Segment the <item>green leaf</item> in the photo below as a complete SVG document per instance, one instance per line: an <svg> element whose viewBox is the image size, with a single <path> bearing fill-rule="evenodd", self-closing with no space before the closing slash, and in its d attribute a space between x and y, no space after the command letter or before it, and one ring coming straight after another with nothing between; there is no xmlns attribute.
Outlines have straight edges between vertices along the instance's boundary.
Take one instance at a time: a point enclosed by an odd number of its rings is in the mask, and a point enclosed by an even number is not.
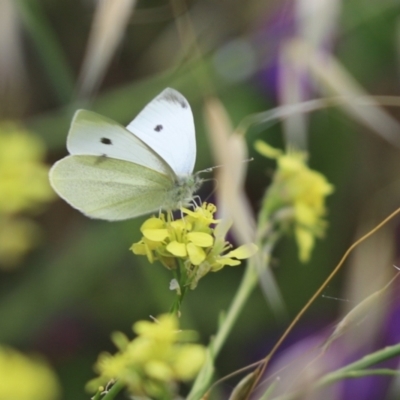
<svg viewBox="0 0 400 400"><path fill-rule="evenodd" d="M259 375L259 371L257 370L256 370L247 375L236 385L231 394L229 398L229 400L244 400L248 399L252 391L253 387L256 382Z"/></svg>
<svg viewBox="0 0 400 400"><path fill-rule="evenodd" d="M187 400L197 400L201 399L209 387L211 379L214 373L213 357L211 355L209 349L207 352L206 360L198 376L192 389L187 398Z"/></svg>

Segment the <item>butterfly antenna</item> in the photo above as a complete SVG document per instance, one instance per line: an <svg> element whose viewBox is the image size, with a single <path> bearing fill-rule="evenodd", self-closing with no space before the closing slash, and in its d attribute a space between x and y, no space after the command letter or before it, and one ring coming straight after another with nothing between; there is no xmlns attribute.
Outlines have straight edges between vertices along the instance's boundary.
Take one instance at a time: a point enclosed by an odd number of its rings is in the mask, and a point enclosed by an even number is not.
<svg viewBox="0 0 400 400"><path fill-rule="evenodd" d="M206 168L207 169L201 170L196 172L196 175L202 173L208 173L212 172L215 169L220 168L226 166L223 164L215 166ZM254 161L254 158L252 157L244 160L242 160L242 163L245 163Z"/></svg>
<svg viewBox="0 0 400 400"><path fill-rule="evenodd" d="M210 181L214 181L215 183L213 190L208 194L204 201L205 202L207 202L213 194L217 191L218 185L218 180L214 178L212 178L204 180L204 182Z"/></svg>

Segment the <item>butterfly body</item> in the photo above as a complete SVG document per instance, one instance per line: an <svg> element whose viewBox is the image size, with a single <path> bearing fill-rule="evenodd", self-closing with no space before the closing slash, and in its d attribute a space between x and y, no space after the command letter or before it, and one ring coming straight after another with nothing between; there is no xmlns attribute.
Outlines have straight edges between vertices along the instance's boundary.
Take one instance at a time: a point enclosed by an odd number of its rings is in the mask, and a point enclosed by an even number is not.
<svg viewBox="0 0 400 400"><path fill-rule="evenodd" d="M192 173L195 161L196 151L193 117L187 100L178 92L172 89L166 89L142 110L142 111L126 128L109 119L92 112L84 110L77 111L72 122L67 141L67 149L71 154L58 162L50 170L50 182L58 194L72 206L90 217L111 220L123 220L163 209L170 210L189 204L201 182L200 178Z"/></svg>

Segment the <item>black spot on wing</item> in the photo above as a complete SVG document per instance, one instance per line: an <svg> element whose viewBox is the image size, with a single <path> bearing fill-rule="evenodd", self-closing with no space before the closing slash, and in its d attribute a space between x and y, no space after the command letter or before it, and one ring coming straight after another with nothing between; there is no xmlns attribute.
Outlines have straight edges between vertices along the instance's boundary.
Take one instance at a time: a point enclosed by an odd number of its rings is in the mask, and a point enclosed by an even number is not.
<svg viewBox="0 0 400 400"><path fill-rule="evenodd" d="M112 145L112 143L111 139L104 137L100 139L101 143L108 145Z"/></svg>
<svg viewBox="0 0 400 400"><path fill-rule="evenodd" d="M159 124L160 125L155 125L157 126L153 129L157 132L160 132L163 128L163 126Z"/></svg>
<svg viewBox="0 0 400 400"><path fill-rule="evenodd" d="M168 102L175 103L179 104L184 109L188 107L187 101L186 100L183 96L176 92L171 90L166 90L162 95L160 98L160 100L164 100Z"/></svg>

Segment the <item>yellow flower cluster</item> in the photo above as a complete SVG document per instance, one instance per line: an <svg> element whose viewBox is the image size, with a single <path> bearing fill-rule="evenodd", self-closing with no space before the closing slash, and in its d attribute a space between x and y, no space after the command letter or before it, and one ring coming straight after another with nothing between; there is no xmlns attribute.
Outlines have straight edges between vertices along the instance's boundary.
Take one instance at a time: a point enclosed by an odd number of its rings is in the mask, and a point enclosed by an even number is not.
<svg viewBox="0 0 400 400"><path fill-rule="evenodd" d="M285 153L268 145L264 142L258 140L255 144L256 149L263 155L277 160L277 170L274 175L273 180L264 198L263 211L268 217L272 217L283 226L288 225L293 228L299 249L299 257L302 262L308 261L315 242L315 238L323 235L327 224L323 218L326 214L325 203L325 198L333 192L334 188L323 175L307 167L305 153L292 151Z"/></svg>
<svg viewBox="0 0 400 400"><path fill-rule="evenodd" d="M240 260L248 258L257 251L257 247L253 244L244 245L234 250L229 250L233 247L224 239L230 226L213 218L217 207L210 203L203 203L201 207L197 207L194 211L183 208L182 212L186 214L182 219L173 220L170 214L150 218L141 226L142 240L132 245L131 249L134 254L146 256L151 263L158 259L168 269L175 270L183 266L183 271L180 271L180 276L185 278L180 280L180 285L194 289L201 278L209 272L215 272L221 269L226 265L235 266L240 264Z"/></svg>
<svg viewBox="0 0 400 400"><path fill-rule="evenodd" d="M99 376L88 383L87 389L93 392L109 381L117 380L123 383L132 396L147 396L151 398L161 399L174 398L173 394L177 391L176 382L181 381L187 381L194 378L204 363L206 351L204 347L196 344L188 343L196 338L196 332L179 330L177 316L164 314L153 322L145 321L140 321L134 324L133 329L138 336L130 342L123 333L119 332L113 335L113 340L119 350L116 354L102 353L94 367Z"/></svg>
<svg viewBox="0 0 400 400"><path fill-rule="evenodd" d="M3 123L0 127L0 266L12 266L18 263L23 254L36 244L38 235L38 227L30 220L20 215L21 213L38 212L44 203L54 198L54 194L48 182L48 168L42 163L44 158L44 146L38 138L10 123Z"/></svg>
<svg viewBox="0 0 400 400"><path fill-rule="evenodd" d="M13 214L25 211L37 210L43 203L53 198L54 194L48 182L48 169L43 163L45 149L43 143L36 137L12 124L9 124L0 126L0 213Z"/></svg>
<svg viewBox="0 0 400 400"><path fill-rule="evenodd" d="M60 389L58 381L55 375L49 367L43 361L30 358L10 348L0 347L0 400L56 400L59 396Z"/></svg>

